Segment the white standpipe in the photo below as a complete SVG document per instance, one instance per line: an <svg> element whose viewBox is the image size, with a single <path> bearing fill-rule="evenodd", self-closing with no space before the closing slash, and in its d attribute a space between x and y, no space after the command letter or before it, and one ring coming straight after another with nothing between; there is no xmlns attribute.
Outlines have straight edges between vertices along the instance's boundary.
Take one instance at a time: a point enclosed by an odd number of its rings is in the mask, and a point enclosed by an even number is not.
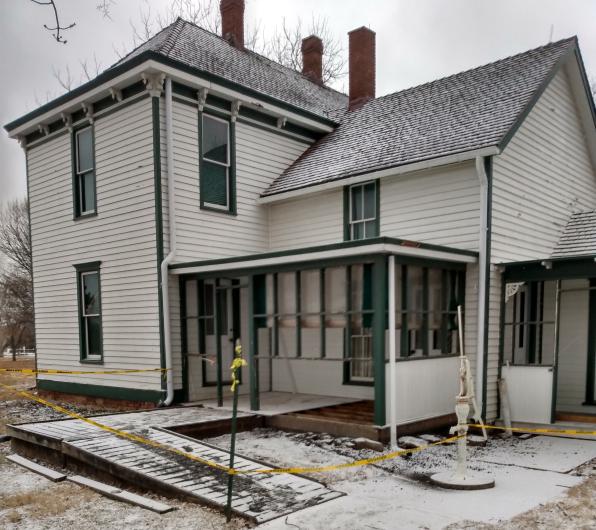
<svg viewBox="0 0 596 530"><path fill-rule="evenodd" d="M159 405L168 406L172 404L174 397L174 391L171 342L169 291L169 276L168 265L174 260L176 253L175 195L172 114L172 79L168 76L165 81L165 110L166 132L166 172L168 195L169 246L169 252L160 265L163 315L163 324L167 389L166 397Z"/></svg>
<svg viewBox="0 0 596 530"><path fill-rule="evenodd" d="M396 327L395 316L396 311L395 288L395 256L390 254L388 262L388 316L389 338L389 409L390 445L392 449L397 448L396 431L397 414L396 391L397 379L396 348L395 331Z"/></svg>

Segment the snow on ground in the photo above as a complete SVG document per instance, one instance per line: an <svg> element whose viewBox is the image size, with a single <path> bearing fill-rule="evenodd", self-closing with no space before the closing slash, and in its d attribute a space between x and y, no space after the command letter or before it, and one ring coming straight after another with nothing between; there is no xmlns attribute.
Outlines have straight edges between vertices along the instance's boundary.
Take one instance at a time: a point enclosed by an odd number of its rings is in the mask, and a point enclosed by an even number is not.
<svg viewBox="0 0 596 530"><path fill-rule="evenodd" d="M492 475L496 481L495 489L476 491L454 491L441 489L429 483L428 477L435 472L452 469L456 445L433 447L407 458L398 457L375 465L312 476L347 494L342 498L305 510L261 526L264 530L287 529L290 524L302 529L359 528L442 528L453 523L455 529L463 521L475 521L468 528L476 528L479 523L498 524L563 495L571 488L580 484L585 477L553 470L569 471L596 456L596 441L544 437L503 439L491 438L487 447L469 448L471 469ZM264 429L238 435L237 449L242 454L282 466L321 465L376 456L376 452L368 450L357 451L349 447L349 441L316 434L291 434ZM228 435L210 441L225 446L230 443ZM587 517L596 517L593 507L585 512ZM593 505L596 500L593 490L590 498Z"/></svg>

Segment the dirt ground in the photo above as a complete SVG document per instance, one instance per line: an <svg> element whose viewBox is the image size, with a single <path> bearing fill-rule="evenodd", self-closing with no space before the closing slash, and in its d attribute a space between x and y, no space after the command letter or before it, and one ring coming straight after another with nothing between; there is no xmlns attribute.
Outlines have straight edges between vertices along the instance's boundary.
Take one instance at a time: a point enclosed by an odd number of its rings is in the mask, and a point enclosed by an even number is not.
<svg viewBox="0 0 596 530"><path fill-rule="evenodd" d="M250 528L246 522L235 518L228 526L222 514L209 508L152 495L147 495L173 506L177 509L163 516L135 507L110 500L89 490L67 482L54 484L11 463L5 458L10 452L9 443L0 443L0 528L11 530L46 530L64 528L71 530L100 528L104 530L127 528L160 529L184 529ZM596 458L575 472L587 477L582 483L569 489L566 494L553 501L538 506L507 521L492 525L470 521L464 521L445 527L449 529L527 529L596 528ZM61 414L0 388L0 435L5 433L5 424L29 421L39 421L56 418ZM0 382L30 391L34 386L34 378L29 375L5 373L0 372ZM0 358L0 368L33 368L32 360L20 360L16 362ZM83 414L96 414L105 410L87 408L65 404L69 408ZM399 521L399 512L394 515Z"/></svg>

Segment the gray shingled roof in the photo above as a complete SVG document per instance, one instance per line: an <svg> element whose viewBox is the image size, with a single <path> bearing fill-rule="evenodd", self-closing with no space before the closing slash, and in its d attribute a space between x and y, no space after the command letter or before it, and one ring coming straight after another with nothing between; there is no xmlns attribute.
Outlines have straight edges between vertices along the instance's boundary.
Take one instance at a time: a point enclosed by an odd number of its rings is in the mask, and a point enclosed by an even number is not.
<svg viewBox="0 0 596 530"><path fill-rule="evenodd" d="M585 256L596 256L596 210L572 214L560 239L552 254L551 258L563 258Z"/></svg>
<svg viewBox="0 0 596 530"><path fill-rule="evenodd" d="M313 145L264 192L266 196L303 188L381 169L399 166L434 158L498 145L512 128L526 107L543 84L560 58L576 47L578 41L573 37L483 66L419 86L374 99L356 110L346 113L340 125L332 132Z"/></svg>
<svg viewBox="0 0 596 530"><path fill-rule="evenodd" d="M249 50L241 51L232 46L223 38L191 23L180 18L119 61L113 66L118 66L147 51L153 51L163 56L239 84L291 105L325 118L336 120L344 113L347 106L347 95L314 83L299 72L281 65Z"/></svg>

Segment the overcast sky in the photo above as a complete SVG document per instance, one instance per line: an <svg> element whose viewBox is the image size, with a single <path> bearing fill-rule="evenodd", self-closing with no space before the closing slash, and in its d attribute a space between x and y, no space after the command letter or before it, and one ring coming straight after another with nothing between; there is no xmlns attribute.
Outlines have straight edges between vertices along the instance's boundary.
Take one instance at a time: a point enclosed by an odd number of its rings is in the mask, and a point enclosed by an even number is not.
<svg viewBox="0 0 596 530"><path fill-rule="evenodd" d="M290 22L300 16L309 19L312 14L327 17L332 31L340 38L347 53L347 32L364 24L377 33L377 95L382 95L461 71L547 43L552 33L553 41L577 34L588 73L596 75L596 3L592 0L368 0L246 0L246 18L248 23L259 21L263 30L272 29L285 17ZM4 125L62 92L52 72L52 67L63 71L69 65L75 78L80 78L79 60L97 58L105 69L118 59L113 47L132 47L130 21L138 21L140 9L146 9L147 0L114 0L111 9L112 20L103 18L96 8L100 0L56 0L63 25L76 21L76 26L64 34L68 44L54 42L42 24L53 25L52 11L27 0L0 0L0 50L3 76L0 85L0 124ZM0 204L26 194L24 154L16 141L9 139L3 128L0 134ZM163 10L170 0L149 0L154 13Z"/></svg>

